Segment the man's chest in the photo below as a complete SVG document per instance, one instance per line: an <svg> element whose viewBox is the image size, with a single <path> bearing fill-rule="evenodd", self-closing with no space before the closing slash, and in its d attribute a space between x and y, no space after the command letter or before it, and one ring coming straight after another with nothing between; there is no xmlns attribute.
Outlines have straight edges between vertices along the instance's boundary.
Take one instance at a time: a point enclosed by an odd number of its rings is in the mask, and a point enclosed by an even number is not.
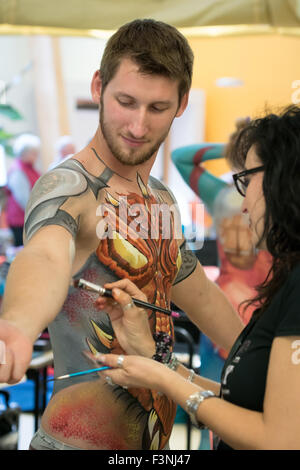
<svg viewBox="0 0 300 470"><path fill-rule="evenodd" d="M76 252L81 259L93 252L96 252L100 262L115 270L123 270L130 277L155 276L157 270L162 276L170 273L173 278L179 266L179 240L182 234L178 232L178 223L177 216L172 205L159 194L154 194L143 187L143 191L114 191L110 188L105 188L100 192L96 201L91 200L85 213L81 215L76 242Z"/></svg>

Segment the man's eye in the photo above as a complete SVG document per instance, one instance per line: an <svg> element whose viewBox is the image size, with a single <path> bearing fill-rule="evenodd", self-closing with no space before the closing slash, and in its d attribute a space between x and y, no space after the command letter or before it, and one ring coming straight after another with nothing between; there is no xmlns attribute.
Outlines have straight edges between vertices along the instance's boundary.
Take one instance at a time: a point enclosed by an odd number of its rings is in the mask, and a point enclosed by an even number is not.
<svg viewBox="0 0 300 470"><path fill-rule="evenodd" d="M166 111L167 108L161 108L154 106L152 106L152 111L159 113Z"/></svg>
<svg viewBox="0 0 300 470"><path fill-rule="evenodd" d="M119 100L118 101L121 106L128 107L134 105L132 104L134 103L125 101Z"/></svg>

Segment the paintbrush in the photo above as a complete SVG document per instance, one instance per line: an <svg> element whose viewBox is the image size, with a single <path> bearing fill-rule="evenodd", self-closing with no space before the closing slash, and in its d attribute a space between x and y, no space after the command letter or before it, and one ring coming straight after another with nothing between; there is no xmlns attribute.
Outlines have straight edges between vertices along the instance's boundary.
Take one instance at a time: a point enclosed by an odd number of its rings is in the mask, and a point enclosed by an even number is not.
<svg viewBox="0 0 300 470"><path fill-rule="evenodd" d="M111 289L107 289L99 285L90 282L83 279L73 280L73 287L80 288L95 292L102 296L109 297L113 298L112 291ZM154 310L165 314L171 316L178 317L179 315L172 311L164 308L138 299L132 298L133 303L137 306Z"/></svg>
<svg viewBox="0 0 300 470"><path fill-rule="evenodd" d="M47 380L47 382L52 381L61 380L73 377L85 375L90 374L96 372L105 371L103 370L111 369L111 367L105 366L101 366L103 367L96 368L78 372L60 376L51 378Z"/></svg>

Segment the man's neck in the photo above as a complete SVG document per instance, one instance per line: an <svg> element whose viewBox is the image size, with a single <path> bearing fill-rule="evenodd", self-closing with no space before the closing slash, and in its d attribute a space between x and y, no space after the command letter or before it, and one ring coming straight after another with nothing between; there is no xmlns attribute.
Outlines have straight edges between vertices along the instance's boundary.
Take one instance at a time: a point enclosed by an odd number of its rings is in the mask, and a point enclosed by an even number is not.
<svg viewBox="0 0 300 470"><path fill-rule="evenodd" d="M96 133L94 137L89 144L89 146L93 152L96 158L97 158L115 173L122 176L122 177L135 182L137 173L138 173L146 184L147 184L151 170L156 158L157 153L152 156L148 161L138 165L133 166L124 164L117 159L111 152L102 134L100 126L99 126Z"/></svg>

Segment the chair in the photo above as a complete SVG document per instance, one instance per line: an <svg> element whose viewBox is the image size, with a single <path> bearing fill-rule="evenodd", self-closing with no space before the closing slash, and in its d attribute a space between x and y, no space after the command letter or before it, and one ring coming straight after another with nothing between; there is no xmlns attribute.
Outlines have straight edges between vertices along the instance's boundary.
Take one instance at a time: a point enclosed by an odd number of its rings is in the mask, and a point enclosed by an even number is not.
<svg viewBox="0 0 300 470"><path fill-rule="evenodd" d="M199 350L198 344L197 346L191 333L186 328L182 326L177 326L175 323L174 328L175 340L175 344L174 353L178 359L182 364L198 373L199 371L198 367L195 367L194 363L196 357L199 362L200 367L200 356L195 352ZM187 440L187 450L190 450L191 446L191 434L192 424L189 415L185 413L186 418Z"/></svg>

